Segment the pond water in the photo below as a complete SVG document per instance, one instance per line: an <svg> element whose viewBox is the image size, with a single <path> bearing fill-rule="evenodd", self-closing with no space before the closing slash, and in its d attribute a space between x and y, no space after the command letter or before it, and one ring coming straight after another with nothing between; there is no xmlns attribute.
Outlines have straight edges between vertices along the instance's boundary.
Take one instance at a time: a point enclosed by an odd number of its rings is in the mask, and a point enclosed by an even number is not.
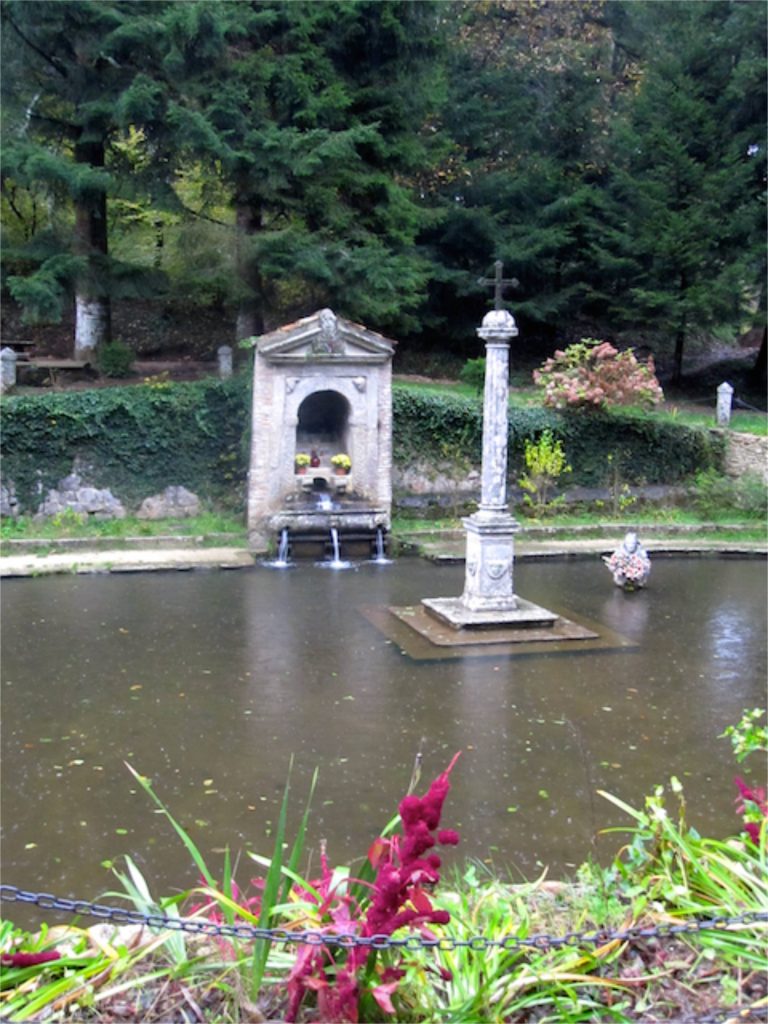
<svg viewBox="0 0 768 1024"><path fill-rule="evenodd" d="M738 828L732 780L738 770L722 730L764 699L766 656L766 572L762 560L656 560L648 590L628 595L616 589L599 561L523 562L517 566L516 591L545 607L571 608L634 641L629 648L577 653L573 646L532 655L488 653L445 660L413 660L371 624L363 610L461 593L463 567L438 567L413 559L337 573L306 565L282 573L262 567L242 571L55 577L6 581L2 589L3 653L2 806L4 883L90 899L114 887L102 862L130 852L160 895L196 884L196 872L169 824L135 785L123 762L143 773L215 867L224 846L268 854L290 760L294 755L293 807L297 818L316 765L320 770L309 831L310 848L327 837L331 858L339 864L363 855L405 791L422 737L424 758L420 792L460 749L442 822L463 835L454 860L475 856L528 878L548 864L553 875L567 871L593 853L606 858L620 847L621 836L595 838L600 829L629 822L595 791L601 787L638 807L653 788L676 773L685 784L691 822L707 834L730 834Z"/></svg>

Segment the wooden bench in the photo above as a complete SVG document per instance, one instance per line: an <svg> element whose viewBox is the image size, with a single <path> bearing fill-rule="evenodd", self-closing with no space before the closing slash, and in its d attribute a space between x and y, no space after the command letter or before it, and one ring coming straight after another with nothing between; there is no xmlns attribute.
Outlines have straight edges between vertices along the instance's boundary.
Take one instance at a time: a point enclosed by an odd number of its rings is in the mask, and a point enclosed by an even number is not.
<svg viewBox="0 0 768 1024"><path fill-rule="evenodd" d="M27 357L19 360L16 365L48 371L51 387L56 389L58 380L57 374L62 371L82 371L90 368L91 364L89 360L63 359L48 357Z"/></svg>

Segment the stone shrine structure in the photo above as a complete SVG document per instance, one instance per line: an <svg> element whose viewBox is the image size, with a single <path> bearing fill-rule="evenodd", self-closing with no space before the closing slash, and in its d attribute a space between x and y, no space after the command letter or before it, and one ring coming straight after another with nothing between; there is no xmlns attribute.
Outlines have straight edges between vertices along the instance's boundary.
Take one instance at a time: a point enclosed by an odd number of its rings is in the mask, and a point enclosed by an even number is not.
<svg viewBox="0 0 768 1024"><path fill-rule="evenodd" d="M391 522L392 427L391 396L392 360L396 342L324 309L254 340L252 439L248 491L248 520L249 546L256 551L264 551L283 530L329 529L366 531L389 530ZM352 462L348 474L338 472L331 459L344 453ZM301 468L295 462L298 454L310 456L313 464Z"/></svg>

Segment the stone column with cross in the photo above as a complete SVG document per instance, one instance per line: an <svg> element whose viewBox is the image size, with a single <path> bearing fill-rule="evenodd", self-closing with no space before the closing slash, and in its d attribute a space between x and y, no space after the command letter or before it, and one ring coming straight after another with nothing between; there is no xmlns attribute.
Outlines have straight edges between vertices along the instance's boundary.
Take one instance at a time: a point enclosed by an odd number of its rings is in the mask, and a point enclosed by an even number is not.
<svg viewBox="0 0 768 1024"><path fill-rule="evenodd" d="M428 611L455 628L552 625L557 619L556 615L518 597L514 591L514 536L520 527L507 507L507 476L509 343L518 333L514 317L502 307L504 286L518 283L503 278L503 264L497 260L494 279L481 279L479 283L494 285L494 309L486 314L477 333L486 344L486 366L484 388L482 475L481 496L478 511L462 521L466 532L465 590L460 598L424 599L422 603Z"/></svg>

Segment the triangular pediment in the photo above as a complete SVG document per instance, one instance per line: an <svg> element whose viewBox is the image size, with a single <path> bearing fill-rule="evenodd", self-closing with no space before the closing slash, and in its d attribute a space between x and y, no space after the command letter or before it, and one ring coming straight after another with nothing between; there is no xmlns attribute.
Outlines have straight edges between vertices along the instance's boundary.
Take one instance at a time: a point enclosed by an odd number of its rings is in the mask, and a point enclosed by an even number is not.
<svg viewBox="0 0 768 1024"><path fill-rule="evenodd" d="M255 350L270 363L303 362L384 362L392 358L396 342L353 322L336 316L331 309L325 308L313 314L258 337L254 341Z"/></svg>

